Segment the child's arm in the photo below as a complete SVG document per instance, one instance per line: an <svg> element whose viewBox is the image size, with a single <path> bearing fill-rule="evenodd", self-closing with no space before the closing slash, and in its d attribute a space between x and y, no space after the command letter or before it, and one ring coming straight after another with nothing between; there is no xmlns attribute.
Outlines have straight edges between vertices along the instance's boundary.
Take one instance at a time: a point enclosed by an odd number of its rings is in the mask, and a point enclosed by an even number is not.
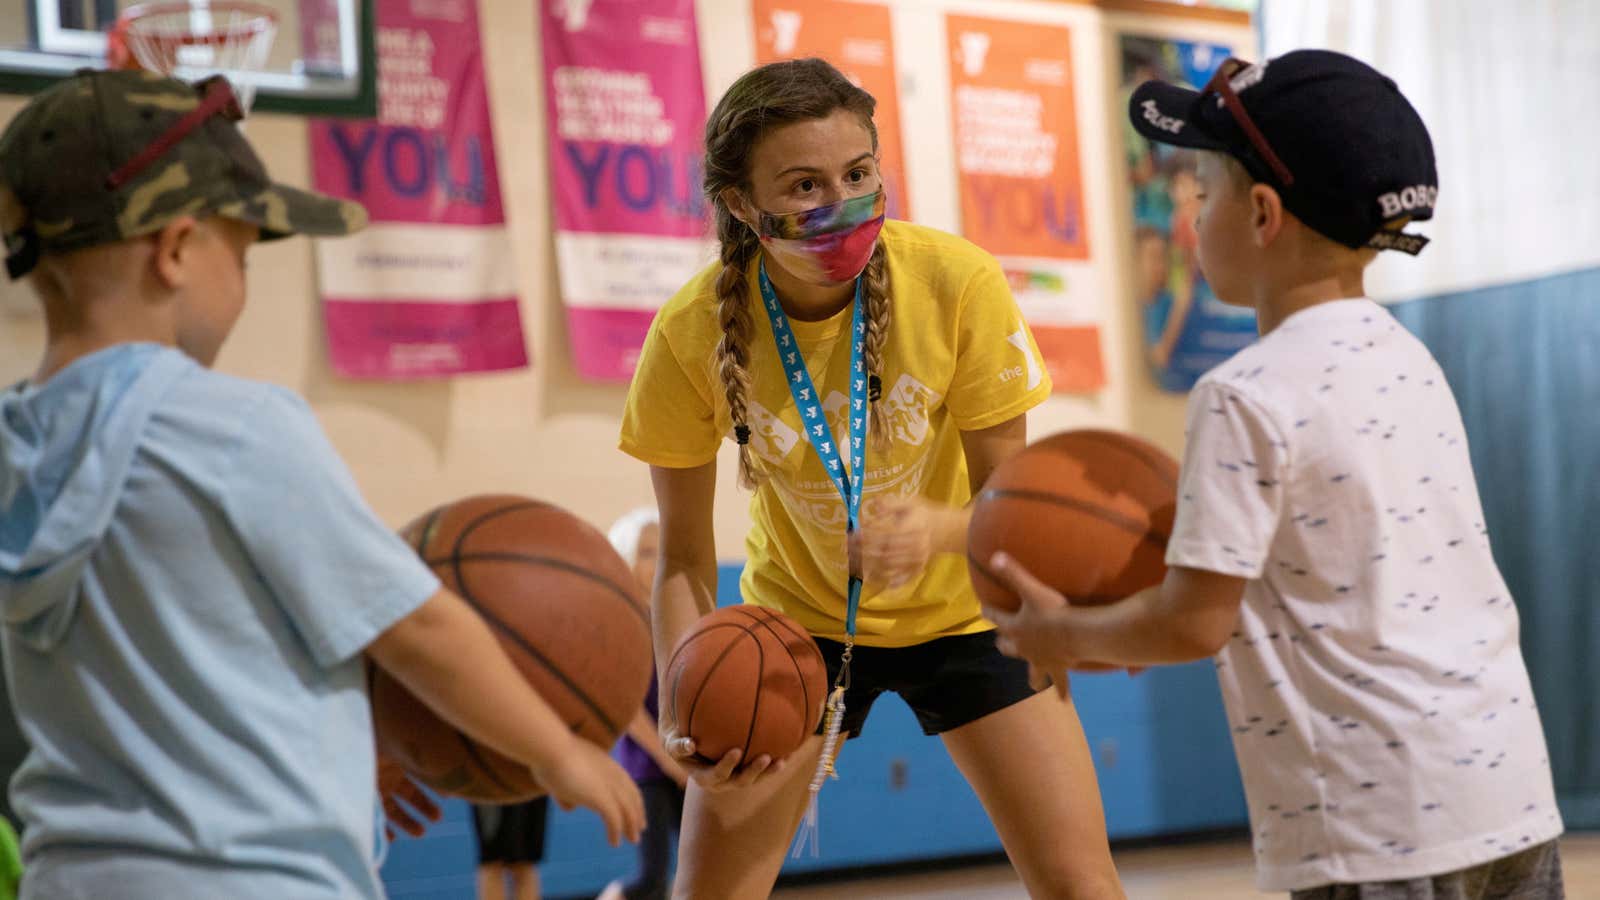
<svg viewBox="0 0 1600 900"><path fill-rule="evenodd" d="M687 771L667 752L660 736L657 722L642 708L635 713L627 728L627 734L638 746L644 750L664 773L681 787L686 786L688 775Z"/></svg>
<svg viewBox="0 0 1600 900"><path fill-rule="evenodd" d="M575 737L550 707L522 677L481 618L462 599L442 589L367 646L368 656L453 726L495 750L528 766L536 779L565 810L581 804L599 812L614 847L622 836L636 842L644 824L642 798L630 778L603 750Z"/></svg>
<svg viewBox="0 0 1600 900"><path fill-rule="evenodd" d="M1022 608L1012 614L986 608L985 616L997 624L1000 648L1046 672L1060 673L1087 663L1120 666L1144 666L1187 662L1215 655L1235 630L1246 579L1187 567L1171 566L1162 584L1114 604L1071 607L1063 596L1034 577L1004 553L995 555L991 565L998 576L1022 598Z"/></svg>

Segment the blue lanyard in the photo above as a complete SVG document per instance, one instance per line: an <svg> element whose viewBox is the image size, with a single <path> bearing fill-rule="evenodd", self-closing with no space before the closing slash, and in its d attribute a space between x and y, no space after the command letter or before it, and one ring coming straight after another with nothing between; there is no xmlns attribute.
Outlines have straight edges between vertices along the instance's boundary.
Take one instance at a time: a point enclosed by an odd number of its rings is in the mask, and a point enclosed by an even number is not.
<svg viewBox="0 0 1600 900"><path fill-rule="evenodd" d="M807 438L817 453L846 506L848 530L852 533L858 526L863 482L868 395L864 356L866 325L859 277L856 282L853 304L849 419L850 465L846 472L822 407L821 398L815 388L789 324L767 274L763 260L760 267L760 289L790 389ZM862 587L861 580L853 575L849 578L846 630L853 637Z"/></svg>

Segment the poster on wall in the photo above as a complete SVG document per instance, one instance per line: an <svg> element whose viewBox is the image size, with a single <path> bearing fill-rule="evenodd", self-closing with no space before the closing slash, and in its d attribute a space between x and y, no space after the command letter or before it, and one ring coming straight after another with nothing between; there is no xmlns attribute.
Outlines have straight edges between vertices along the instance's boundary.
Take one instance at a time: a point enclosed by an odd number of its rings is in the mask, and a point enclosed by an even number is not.
<svg viewBox="0 0 1600 900"><path fill-rule="evenodd" d="M827 60L877 100L874 118L879 140L879 167L886 193L887 216L898 219L910 218L911 203L906 176L890 10L886 6L845 0L752 0L757 65L813 55Z"/></svg>
<svg viewBox="0 0 1600 900"><path fill-rule="evenodd" d="M560 287L575 364L580 377L598 381L625 382L631 379L647 330L657 309L714 256L708 210L701 193L705 107L693 0L538 0L542 25L551 176Z"/></svg>
<svg viewBox="0 0 1600 900"><path fill-rule="evenodd" d="M1188 392L1202 375L1256 339L1254 310L1222 304L1203 278L1198 267L1195 222L1199 207L1195 152L1148 141L1123 118L1123 145L1133 209L1133 272L1131 277L1147 366L1159 388L1171 392ZM1120 39L1121 75L1116 109L1126 109L1133 89L1146 80L1157 79L1194 86L1205 84L1213 70L1232 53L1229 47L1219 44L1125 35Z"/></svg>
<svg viewBox="0 0 1600 900"><path fill-rule="evenodd" d="M527 367L528 361L516 294L516 271L504 223L475 3L428 0L383 0L376 5L378 117L372 120L323 119L310 122L313 180L317 190L362 202L372 223L352 237L316 242L319 284L332 366L340 376L362 379L409 380Z"/></svg>
<svg viewBox="0 0 1600 900"><path fill-rule="evenodd" d="M998 257L1041 351L1058 392L1093 392L1105 385L1100 326L1104 294L1091 263L1079 151L1070 29L1056 25L951 15L946 18L955 148L963 235Z"/></svg>

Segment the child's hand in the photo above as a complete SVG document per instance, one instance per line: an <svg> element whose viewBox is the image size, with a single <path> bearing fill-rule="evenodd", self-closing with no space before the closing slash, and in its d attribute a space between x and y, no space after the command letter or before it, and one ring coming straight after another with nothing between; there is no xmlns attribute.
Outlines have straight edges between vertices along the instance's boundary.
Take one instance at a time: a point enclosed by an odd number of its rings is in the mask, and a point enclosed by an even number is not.
<svg viewBox="0 0 1600 900"><path fill-rule="evenodd" d="M1017 617L1031 609L1042 612L1064 609L1069 605L1065 597L1031 576L1025 569L1009 557L1004 556L1013 573L1025 576L1034 588L1028 593L1010 578L1001 575L1001 579L1020 599L1021 607L1017 613L1007 614L986 606L982 611L985 617L999 626L1001 617L1007 620L1007 627L997 627L997 646L1004 654L1025 659L1029 664L1029 685L1036 691L1053 685L1061 698L1066 699L1069 695L1069 680L1066 673L1068 666L1051 668L1017 652L1012 635L1019 629L1031 627L1025 622L1018 622ZM998 562L1004 554L997 554L994 561Z"/></svg>
<svg viewBox="0 0 1600 900"><path fill-rule="evenodd" d="M1064 596L1037 579L1008 554L996 553L991 562L991 571L1021 599L1021 607L1015 613L984 606L983 615L997 626L997 647L1003 654L1028 661L1030 685L1041 690L1045 681L1052 682L1064 698L1067 692L1066 671L1101 672L1125 670L1132 676L1146 671L1146 666L1126 666L1103 662L1080 654L1074 620L1079 614Z"/></svg>
<svg viewBox="0 0 1600 900"><path fill-rule="evenodd" d="M425 832L429 822L438 822L442 816L442 811L432 798L398 763L379 752L377 759L377 787L388 822L385 827L388 840L395 840L395 827L413 837L419 837Z"/></svg>
<svg viewBox="0 0 1600 900"><path fill-rule="evenodd" d="M987 606L982 613L997 626L997 647L1003 654L1028 661L1030 668L1030 683L1037 687L1041 678L1047 678L1054 683L1059 694L1066 697L1068 681L1065 674L1068 670L1105 671L1121 667L1106 665L1081 656L1074 651L1072 624L1074 612L1064 596L1039 580L1007 554L997 552L990 565L995 575L1020 598L1021 606L1017 611L1008 613Z"/></svg>
<svg viewBox="0 0 1600 900"><path fill-rule="evenodd" d="M546 766L532 768L532 774L564 811L582 805L597 812L604 823L611 846L618 847L621 837L636 843L645 825L642 797L632 779L605 751L582 739L573 739L564 751L554 754Z"/></svg>
<svg viewBox="0 0 1600 900"><path fill-rule="evenodd" d="M742 750L732 749L714 764L708 764L699 756L693 739L679 734L674 723L664 714L661 719L661 735L667 751L687 773L687 777L708 792L715 793L747 787L766 776L779 774L783 769L786 760L774 760L768 755L760 755L741 768Z"/></svg>

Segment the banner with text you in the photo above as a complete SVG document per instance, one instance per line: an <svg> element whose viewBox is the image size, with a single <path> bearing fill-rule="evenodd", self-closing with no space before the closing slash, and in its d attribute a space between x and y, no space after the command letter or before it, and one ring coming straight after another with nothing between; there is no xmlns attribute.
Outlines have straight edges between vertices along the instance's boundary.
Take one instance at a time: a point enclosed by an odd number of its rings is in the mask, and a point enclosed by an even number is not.
<svg viewBox="0 0 1600 900"><path fill-rule="evenodd" d="M950 15L946 19L957 170L963 235L998 257L1044 357L1058 392L1085 392L1100 389L1105 383L1099 328L1103 290L1091 265L1079 156L1070 29L1061 26Z"/></svg>
<svg viewBox="0 0 1600 900"><path fill-rule="evenodd" d="M815 56L827 60L876 99L875 121L879 142L879 167L886 191L887 216L898 219L909 219L911 206L906 177L890 12L886 6L843 0L752 0L757 64Z"/></svg>
<svg viewBox="0 0 1600 900"><path fill-rule="evenodd" d="M713 257L709 212L701 194L705 108L693 0L538 0L541 12L559 277L578 374L593 380L628 381L655 311Z"/></svg>
<svg viewBox="0 0 1600 900"><path fill-rule="evenodd" d="M316 242L320 288L333 368L345 377L401 380L526 367L528 360L518 309L515 268L506 234L483 69L476 3L464 0L379 0L376 9L379 118L375 120L314 120L310 126L314 183L318 190L362 202L373 223L354 237Z"/></svg>

